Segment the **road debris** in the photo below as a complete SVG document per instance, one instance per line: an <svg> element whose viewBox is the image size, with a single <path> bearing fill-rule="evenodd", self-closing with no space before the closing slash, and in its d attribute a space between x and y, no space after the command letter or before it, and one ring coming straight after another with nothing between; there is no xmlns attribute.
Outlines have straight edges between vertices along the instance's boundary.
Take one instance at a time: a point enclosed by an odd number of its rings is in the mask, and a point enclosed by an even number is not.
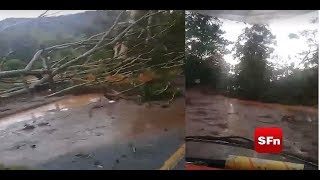
<svg viewBox="0 0 320 180"><path fill-rule="evenodd" d="M21 130L32 130L36 127L34 126L29 124L25 124L23 129Z"/></svg>
<svg viewBox="0 0 320 180"><path fill-rule="evenodd" d="M136 153L136 147L133 147L135 146L131 143L129 143L129 146L132 150L132 152Z"/></svg>
<svg viewBox="0 0 320 180"><path fill-rule="evenodd" d="M272 118L272 116L270 115L261 115L257 117L264 118Z"/></svg>
<svg viewBox="0 0 320 180"><path fill-rule="evenodd" d="M40 126L38 127L45 126L49 126L51 125L47 122L43 122L36 125Z"/></svg>

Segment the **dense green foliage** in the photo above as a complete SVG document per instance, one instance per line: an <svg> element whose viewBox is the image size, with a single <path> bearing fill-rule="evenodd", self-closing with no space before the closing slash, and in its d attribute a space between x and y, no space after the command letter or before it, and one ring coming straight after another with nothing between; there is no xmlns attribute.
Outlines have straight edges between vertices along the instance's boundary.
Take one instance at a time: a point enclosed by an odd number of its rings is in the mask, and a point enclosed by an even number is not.
<svg viewBox="0 0 320 180"><path fill-rule="evenodd" d="M221 36L225 33L220 29L221 21L216 18L211 17L190 12L186 12L185 24L186 32L185 52L186 54L186 69L185 67L186 82L188 87L197 84L208 84L215 88L219 88L223 86L220 80L223 76L227 76L228 68L223 60L223 56L226 52L225 46L230 43ZM200 80L200 83L195 81Z"/></svg>
<svg viewBox="0 0 320 180"><path fill-rule="evenodd" d="M289 34L288 38L296 38L303 37L307 42L310 48L305 51L300 53L302 61L299 67L292 64L281 67L277 64L273 64L268 60L271 56L275 46L275 37L272 33L267 25L255 25L247 26L234 44L234 58L238 59L239 63L233 68L233 73L228 73L230 66L223 61L222 52L226 53L225 47L229 42L225 41L221 36L223 32L221 28L222 23L219 19L193 13L186 15L186 71L187 87L195 85L194 80L200 79L200 85L208 85L215 89L215 91L235 97L274 103L293 104L318 105L318 51L317 30L306 30L298 34Z"/></svg>
<svg viewBox="0 0 320 180"><path fill-rule="evenodd" d="M145 50L147 49L150 54L145 54L142 58L151 56L152 60L147 64L151 65L166 62L177 55L176 53L180 53L184 52L184 11L176 10L178 11L167 11L163 13L158 14L152 17L150 25L147 25L149 19L144 20L131 30L134 33L136 33L136 35L127 38L125 44L129 48L136 47L128 53L128 56L140 54L141 50ZM141 31L147 26L151 26L150 32ZM147 11L141 11L145 13Z"/></svg>
<svg viewBox="0 0 320 180"><path fill-rule="evenodd" d="M126 43L129 49L139 44L141 44L129 53L129 55L136 54L141 54L142 49L145 52L150 52L140 58L151 58L150 62L147 62L145 66L150 67L159 64L167 63L168 61L175 60L172 62L179 62L183 63L184 57L184 47L185 37L184 33L185 29L184 20L184 11L178 10L173 11L167 11L163 13L157 15L141 23L136 27L132 29L133 32L137 31L140 33L139 38L134 37L132 38L128 38ZM175 80L182 70L181 66L176 66L178 67L167 68L161 68L157 69L155 73L158 74L157 80L155 81L149 82L140 88L144 100L157 100L171 98L172 94L177 92L176 87L170 86L162 93L158 94L157 92L162 89L166 89L167 83ZM146 26L147 23L149 27L150 26L154 26L150 30L149 34L146 32L141 33L140 29ZM141 11L137 18L141 17L145 11ZM167 64L168 67L169 67L173 64ZM154 37L149 39L149 36Z"/></svg>
<svg viewBox="0 0 320 180"><path fill-rule="evenodd" d="M271 71L269 66L268 68L267 58L269 58L273 50L269 45L274 43L274 37L271 33L267 26L263 25L254 25L249 28L245 28L244 33L240 35L235 45L235 57L239 59L240 63L236 66L235 70L236 76L235 84L233 86L233 91L237 91L238 95L247 99L259 99L263 93L265 89L269 86L271 75Z"/></svg>
<svg viewBox="0 0 320 180"><path fill-rule="evenodd" d="M18 59L9 59L11 60L6 60L3 65L3 70L14 70L23 69L26 65L27 64L23 61Z"/></svg>
<svg viewBox="0 0 320 180"><path fill-rule="evenodd" d="M271 82L270 86L264 94L263 100L270 102L280 102L288 104L297 104L314 105L318 104L318 66L319 56L318 58L319 50L318 43L316 35L317 31L315 30L302 31L300 35L306 38L310 49L300 53L302 54L303 60L301 64L304 68L302 69L294 68L293 65L287 66L280 69L276 71L274 70L273 76L275 80ZM280 74L285 74L285 76L276 79Z"/></svg>

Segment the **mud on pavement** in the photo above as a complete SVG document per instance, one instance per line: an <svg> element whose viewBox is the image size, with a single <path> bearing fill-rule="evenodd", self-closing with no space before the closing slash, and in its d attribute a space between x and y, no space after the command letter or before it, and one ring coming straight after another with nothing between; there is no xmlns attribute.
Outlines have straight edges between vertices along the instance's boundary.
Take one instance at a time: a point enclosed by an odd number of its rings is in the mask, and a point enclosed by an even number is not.
<svg viewBox="0 0 320 180"><path fill-rule="evenodd" d="M198 89L189 89L186 93L187 100L186 109L186 136L202 136L206 135L213 136L241 136L253 140L255 127L281 127L283 131L284 150L310 159L314 162L318 162L318 110L312 107L296 106L289 106L277 104L270 104L251 101L247 101L229 98L221 95L211 94L202 92ZM226 159L228 155L244 155L252 157L256 157L279 160L285 160L278 156L257 154L253 151L245 149L221 145L210 144L195 142L187 142L186 156L193 157L215 159Z"/></svg>
<svg viewBox="0 0 320 180"><path fill-rule="evenodd" d="M170 106L164 108L157 104L146 104L138 105L134 102L122 100L118 101L110 101L99 94L88 94L79 96L67 97L58 101L36 108L25 111L9 116L0 119L0 164L7 166L25 166L30 169L157 169L161 167L168 157L177 150L184 141L185 114L184 99L179 98L172 102ZM98 108L91 108L101 102L103 104ZM88 114L92 110L92 117Z"/></svg>

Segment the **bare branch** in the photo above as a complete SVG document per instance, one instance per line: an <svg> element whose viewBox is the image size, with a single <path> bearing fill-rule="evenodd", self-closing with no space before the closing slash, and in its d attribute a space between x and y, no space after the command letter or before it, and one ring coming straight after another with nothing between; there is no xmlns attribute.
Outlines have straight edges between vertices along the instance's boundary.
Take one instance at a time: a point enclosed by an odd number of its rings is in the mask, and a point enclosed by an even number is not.
<svg viewBox="0 0 320 180"><path fill-rule="evenodd" d="M25 69L18 70L6 71L1 71L0 74L0 78L7 77L18 76L16 75L24 74L31 70L33 64L40 56L43 51L44 50L39 50L33 57L25 68Z"/></svg>

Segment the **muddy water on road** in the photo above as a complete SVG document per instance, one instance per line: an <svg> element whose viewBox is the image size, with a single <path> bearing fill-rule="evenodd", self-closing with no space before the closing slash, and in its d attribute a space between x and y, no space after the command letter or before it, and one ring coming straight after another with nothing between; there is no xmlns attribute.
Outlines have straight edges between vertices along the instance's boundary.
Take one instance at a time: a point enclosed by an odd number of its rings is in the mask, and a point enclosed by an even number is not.
<svg viewBox="0 0 320 180"><path fill-rule="evenodd" d="M229 98L219 95L213 95L201 93L200 90L195 89L187 91L186 120L187 127L186 132L188 136L193 135L228 136L232 135L245 137L253 140L255 127L281 127L283 131L284 150L307 157L315 161L318 159L318 110L312 107L296 106L289 106L277 104L270 104L251 101L247 101ZM194 156L197 156L197 152L201 148L209 148L208 145L195 145L198 147L187 146L187 154ZM202 152L202 156L210 156L216 152ZM241 155L241 150L227 152L236 155Z"/></svg>
<svg viewBox="0 0 320 180"><path fill-rule="evenodd" d="M8 126L15 123L29 120L33 120L44 116L48 114L53 114L56 112L69 110L71 108L79 107L92 103L96 102L100 99L101 95L97 94L88 94L86 95L70 97L55 102L29 110L17 113L18 114L11 115L0 119L0 129L4 129Z"/></svg>
<svg viewBox="0 0 320 180"><path fill-rule="evenodd" d="M171 104L168 108L162 108L158 105L138 105L134 102L122 100L117 102L109 101L99 94L88 94L86 95L74 96L34 109L26 111L0 119L0 162L4 164L15 165L26 165L33 166L66 154L75 153L81 150L90 149L102 146L123 143L131 143L137 139L146 137L150 138L159 136L163 133L174 131L184 131L184 113L185 115L184 99L178 99ZM93 109L91 108L98 104L103 104L103 107ZM92 117L89 116L89 111L92 110Z"/></svg>

